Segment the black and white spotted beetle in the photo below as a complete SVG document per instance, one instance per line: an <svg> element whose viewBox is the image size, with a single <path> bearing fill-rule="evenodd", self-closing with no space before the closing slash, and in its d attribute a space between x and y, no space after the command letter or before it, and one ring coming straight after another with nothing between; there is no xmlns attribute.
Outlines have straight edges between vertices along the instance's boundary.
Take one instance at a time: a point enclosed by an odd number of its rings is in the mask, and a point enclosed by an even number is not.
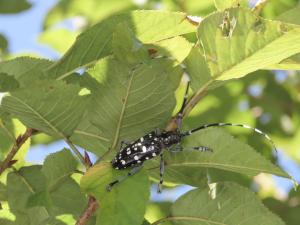
<svg viewBox="0 0 300 225"><path fill-rule="evenodd" d="M177 116L177 121L178 129L174 131L162 131L162 132L158 129L149 133L135 141L130 143L121 142L121 146L120 150L112 161L112 165L114 169L120 170L128 168L132 168L132 170L128 173L126 177L122 177L115 181L111 183L106 187L109 192L114 185L122 181L127 177L132 175L138 172L141 168L144 162L153 158L160 155L160 181L158 187L158 192L161 192L161 188L163 183L164 163L163 154L163 150L178 151L182 150L180 144L182 139L192 134L197 131L211 127L233 126L237 126L253 130L253 131L262 135L270 141L275 150L277 150L273 142L269 136L256 128L253 128L247 125L240 124L226 123L216 123L206 124L191 130L183 132L180 131L182 120L183 111L187 100L189 85L188 83L182 106ZM204 151L213 151L209 148L204 146L198 146L196 147L192 147L193 150Z"/></svg>

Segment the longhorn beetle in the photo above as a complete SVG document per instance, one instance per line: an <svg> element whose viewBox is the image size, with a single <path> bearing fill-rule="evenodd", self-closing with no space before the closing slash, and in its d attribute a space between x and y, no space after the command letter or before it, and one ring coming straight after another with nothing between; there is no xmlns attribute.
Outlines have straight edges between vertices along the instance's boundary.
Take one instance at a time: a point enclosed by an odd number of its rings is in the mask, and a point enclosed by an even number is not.
<svg viewBox="0 0 300 225"><path fill-rule="evenodd" d="M270 141L275 150L276 150L275 144L268 135L256 128L253 128L247 125L240 124L226 123L216 123L206 124L185 132L180 132L181 124L182 124L183 112L187 100L189 87L189 82L188 82L183 102L180 110L176 117L178 128L173 131L161 131L157 129L151 132L131 143L126 143L122 140L120 150L115 157L111 162L114 169L120 170L128 168L132 168L131 172L128 172L127 176L122 177L112 182L107 186L107 190L110 191L114 185L126 179L126 177L131 176L138 172L142 167L144 162L153 158L160 155L160 179L158 187L158 192L161 192L163 182L164 166L163 152L165 149L171 151L180 151L183 149L180 145L182 139L200 130L210 127L237 126L253 130L253 131L262 135ZM190 149L204 152L213 150L209 148L204 146L197 146Z"/></svg>

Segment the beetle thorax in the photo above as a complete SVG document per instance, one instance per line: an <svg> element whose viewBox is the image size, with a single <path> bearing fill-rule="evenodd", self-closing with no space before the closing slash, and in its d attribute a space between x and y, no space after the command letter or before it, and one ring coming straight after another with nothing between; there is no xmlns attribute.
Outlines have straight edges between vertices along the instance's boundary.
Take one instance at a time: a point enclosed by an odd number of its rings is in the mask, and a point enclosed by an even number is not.
<svg viewBox="0 0 300 225"><path fill-rule="evenodd" d="M181 137L179 132L175 131L167 131L169 132L165 132L161 134L161 140L164 146L165 147L169 147L180 142L181 141Z"/></svg>

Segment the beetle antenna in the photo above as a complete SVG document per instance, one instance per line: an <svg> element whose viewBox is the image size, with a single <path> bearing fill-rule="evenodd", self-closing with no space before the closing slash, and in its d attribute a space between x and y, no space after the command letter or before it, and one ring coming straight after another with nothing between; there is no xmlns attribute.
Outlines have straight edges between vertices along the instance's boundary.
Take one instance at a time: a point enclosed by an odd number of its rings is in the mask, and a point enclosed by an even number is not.
<svg viewBox="0 0 300 225"><path fill-rule="evenodd" d="M215 127L230 126L236 126L241 127L252 130L253 131L265 137L271 144L276 152L277 154L277 149L275 144L273 140L269 137L269 135L260 130L256 128L250 127L252 126L242 124L224 123L213 123L209 124L206 124L188 131L182 133L181 136L184 137L188 136L195 132L211 127Z"/></svg>

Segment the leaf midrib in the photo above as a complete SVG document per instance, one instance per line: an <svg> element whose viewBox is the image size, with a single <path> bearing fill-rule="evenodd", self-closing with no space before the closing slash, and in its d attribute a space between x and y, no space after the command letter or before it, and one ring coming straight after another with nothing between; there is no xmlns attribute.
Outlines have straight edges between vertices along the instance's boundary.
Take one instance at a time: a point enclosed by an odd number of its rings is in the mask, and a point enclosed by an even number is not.
<svg viewBox="0 0 300 225"><path fill-rule="evenodd" d="M164 218L163 218L151 224L152 225L157 225L167 221L185 220L188 221L200 221L205 222L210 224L221 225L230 225L220 222L211 220L211 219L199 217L185 216L172 216Z"/></svg>
<svg viewBox="0 0 300 225"><path fill-rule="evenodd" d="M212 168L216 168L225 167L233 169L246 169L250 171L260 172L260 173L264 172L266 173L275 174L283 177L290 178L290 177L284 174L278 172L266 170L267 169L260 169L243 166L227 164L223 163L209 163L203 162L199 163L199 162L194 163L188 162L190 163L170 163L165 166L169 167L167 166L172 167L185 166L189 167L188 166L194 167L192 166L198 166Z"/></svg>
<svg viewBox="0 0 300 225"><path fill-rule="evenodd" d="M134 75L134 70L132 70L130 75L130 79L129 79L126 91L126 94L123 103L122 108L118 122L114 139L111 149L114 149L116 146L118 142L120 131L123 120L125 113L126 108L129 96L129 93L131 88L132 82Z"/></svg>
<svg viewBox="0 0 300 225"><path fill-rule="evenodd" d="M12 96L9 97L13 98L22 104L26 107L34 113L32 114L34 114L47 124L48 126L49 127L55 132L61 136L62 138L66 138L64 134L62 133L54 126L45 118L38 112L25 102L15 96L10 95Z"/></svg>
<svg viewBox="0 0 300 225"><path fill-rule="evenodd" d="M246 56L240 61L237 61L239 62L233 64L229 67L222 71L219 71L219 73L211 76L213 80L216 80L221 77L225 73L227 73L237 67L241 64L250 59L251 58L255 57L255 55L263 51L264 49L273 44L273 42L274 42L280 39L285 36L286 36L295 30L300 29L298 28L294 28L288 31L290 32L287 33L282 33L282 34L277 36L269 42L267 43L262 47L250 54ZM297 53L294 53L289 56L291 56ZM279 62L283 60L285 59L281 59ZM260 69L256 69L255 71L258 70Z"/></svg>

